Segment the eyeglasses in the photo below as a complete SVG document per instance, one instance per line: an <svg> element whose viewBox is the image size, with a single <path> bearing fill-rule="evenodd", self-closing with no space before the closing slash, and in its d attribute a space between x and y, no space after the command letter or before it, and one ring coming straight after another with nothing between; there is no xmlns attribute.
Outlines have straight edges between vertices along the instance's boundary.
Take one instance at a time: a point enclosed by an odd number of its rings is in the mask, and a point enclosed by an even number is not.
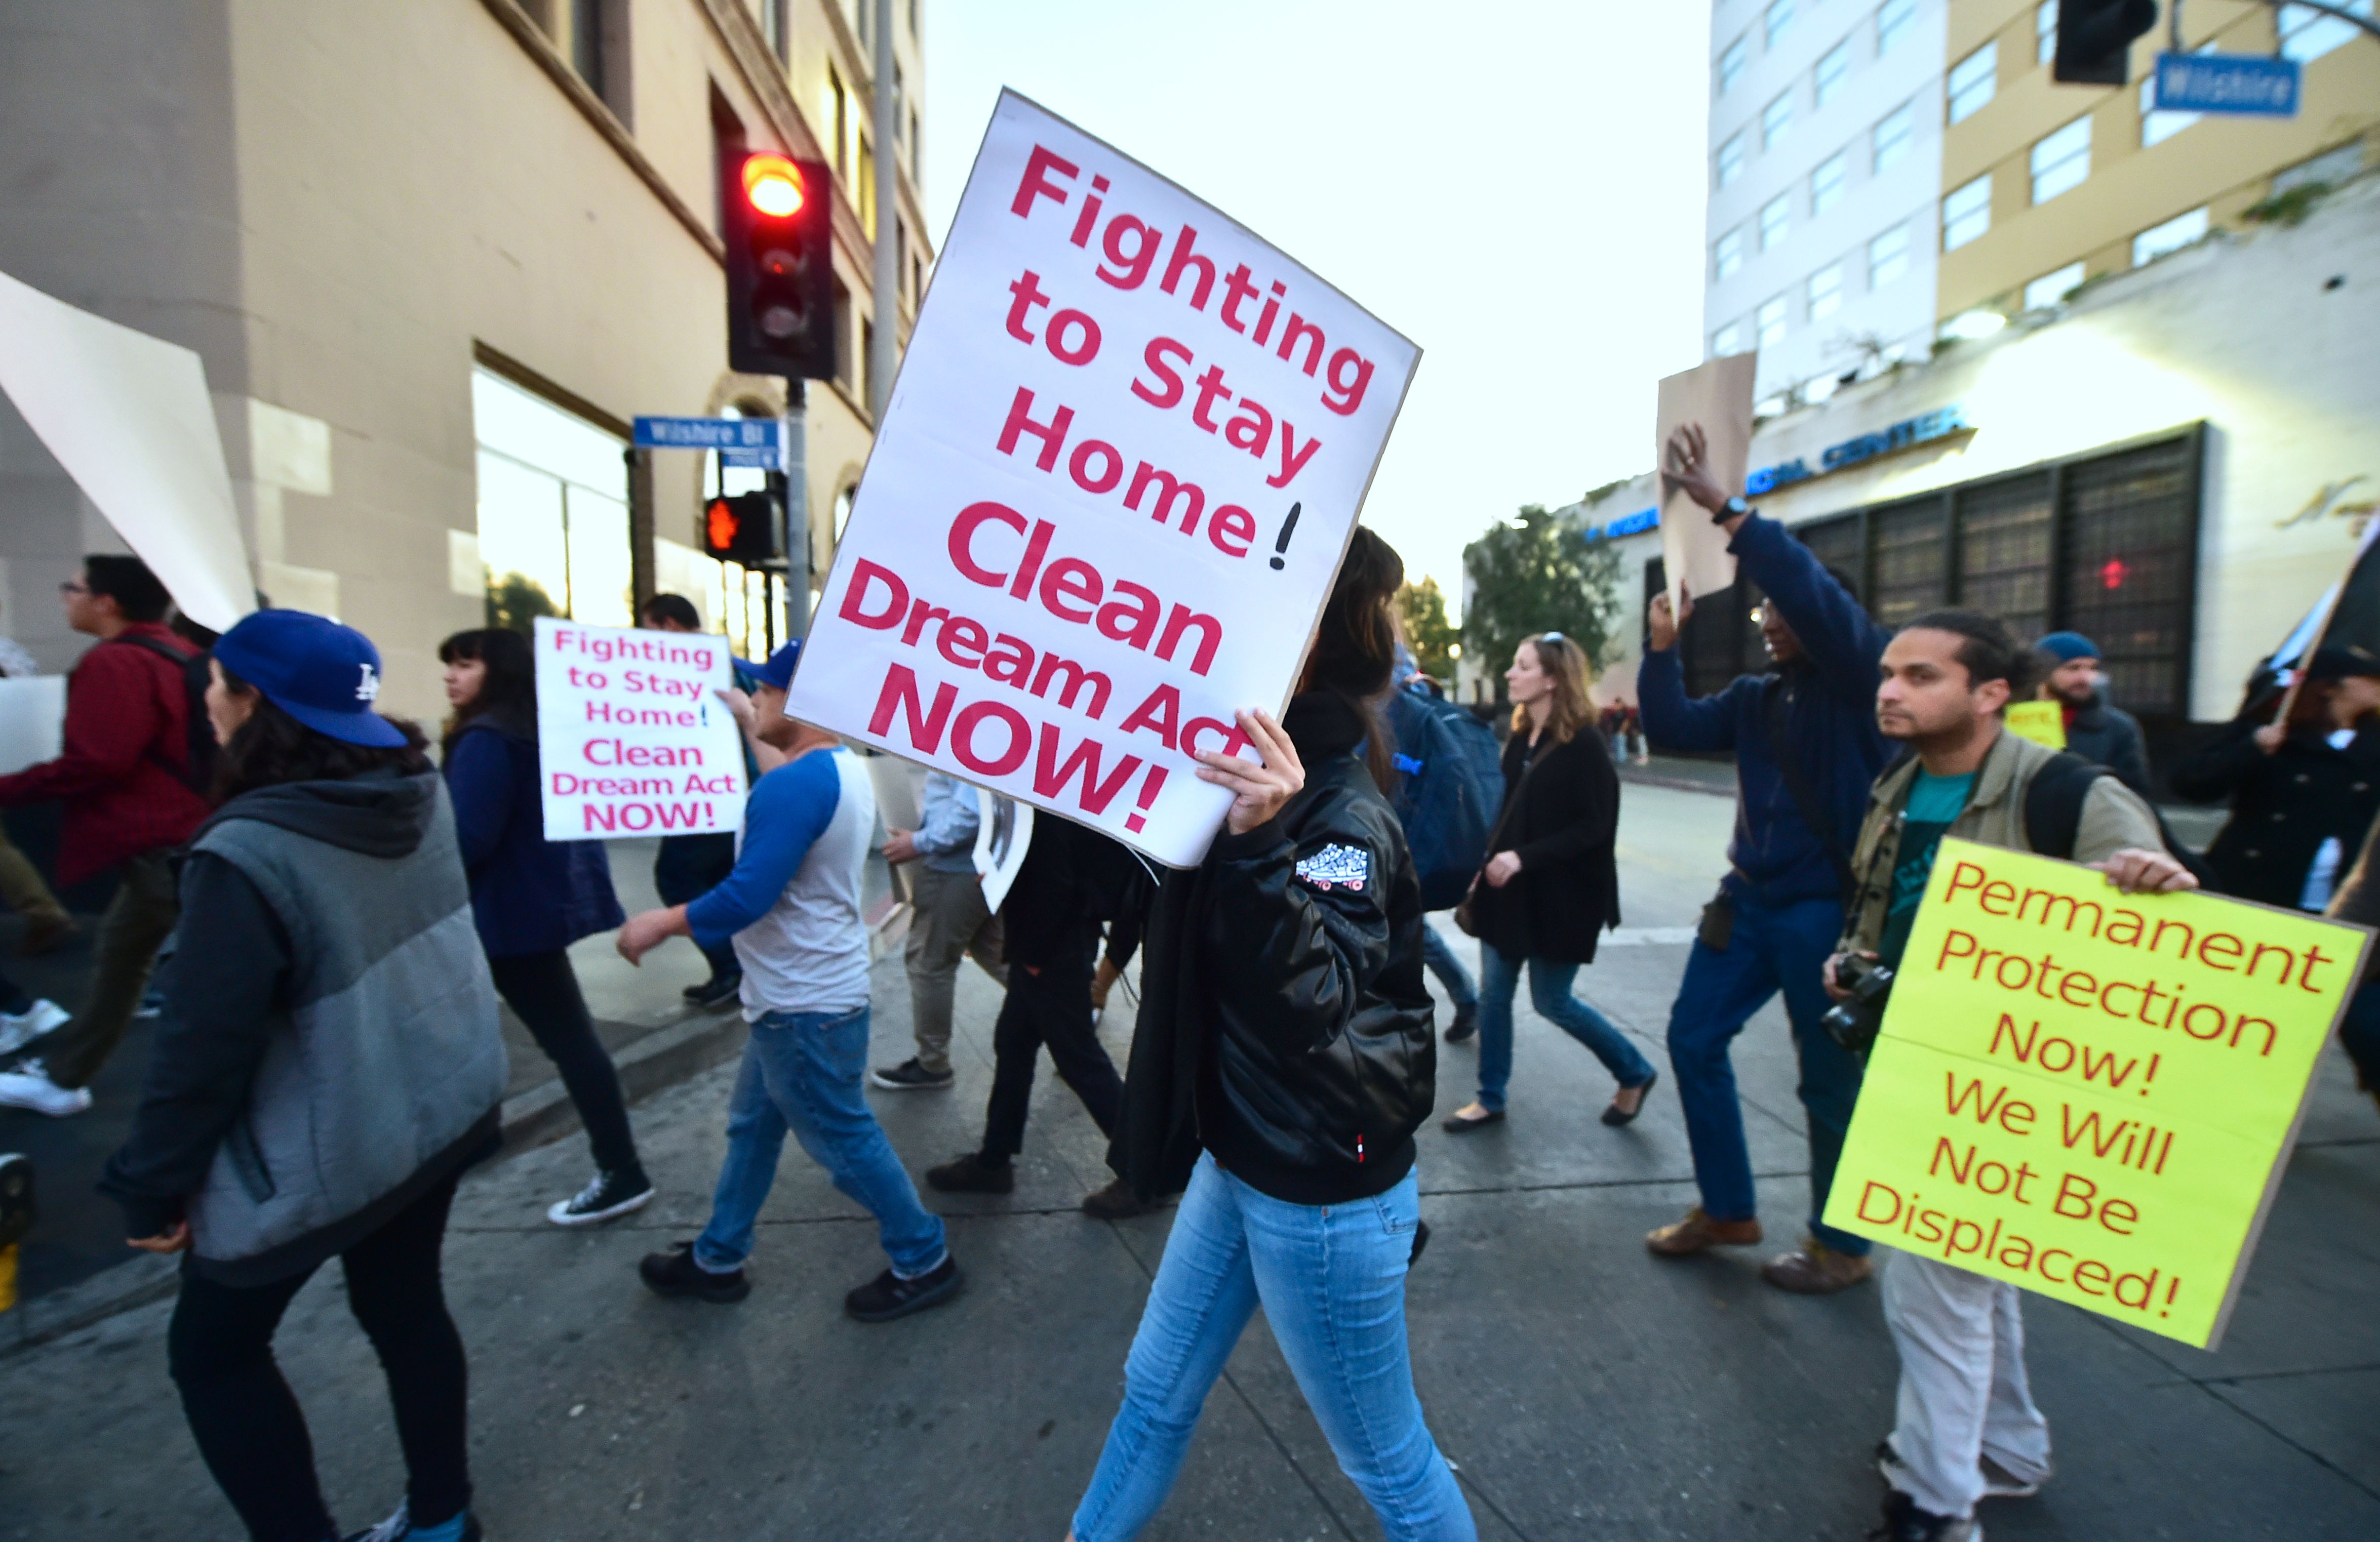
<svg viewBox="0 0 2380 1542"><path fill-rule="evenodd" d="M61 581L58 587L60 594L65 597L86 596L91 592L88 586L78 580L71 580Z"/></svg>

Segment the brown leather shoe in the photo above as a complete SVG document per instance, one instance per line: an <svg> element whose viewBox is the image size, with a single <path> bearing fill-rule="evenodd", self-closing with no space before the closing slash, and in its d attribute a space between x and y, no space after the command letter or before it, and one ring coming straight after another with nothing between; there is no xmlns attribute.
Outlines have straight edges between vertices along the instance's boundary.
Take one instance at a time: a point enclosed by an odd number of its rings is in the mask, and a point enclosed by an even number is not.
<svg viewBox="0 0 2380 1542"><path fill-rule="evenodd" d="M1796 1293L1818 1295L1835 1293L1868 1280L1873 1274L1873 1264L1867 1257L1848 1255L1810 1237L1797 1249L1770 1259L1762 1269L1763 1279L1775 1287Z"/></svg>
<svg viewBox="0 0 2380 1542"><path fill-rule="evenodd" d="M1764 1239L1761 1225L1756 1218L1736 1220L1715 1220L1695 1206L1682 1221L1653 1231L1645 1240L1649 1250L1662 1257L1689 1257L1716 1245L1756 1245Z"/></svg>

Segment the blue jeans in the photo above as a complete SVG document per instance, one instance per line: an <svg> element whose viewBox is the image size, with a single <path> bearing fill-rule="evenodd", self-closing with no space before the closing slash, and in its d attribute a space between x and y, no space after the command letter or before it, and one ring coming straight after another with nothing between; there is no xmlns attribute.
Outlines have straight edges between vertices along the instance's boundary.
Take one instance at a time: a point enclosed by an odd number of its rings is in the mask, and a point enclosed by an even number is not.
<svg viewBox="0 0 2380 1542"><path fill-rule="evenodd" d="M1415 1174L1378 1196L1330 1207L1306 1207L1264 1196L1202 1155L1182 1199L1126 1364L1124 1397L1072 1526L1075 1542L1113 1542L1136 1536L1160 1508L1175 1481L1207 1395L1261 1300L1277 1342L1341 1465L1396 1542L1469 1542L1477 1535L1460 1488L1427 1429L1412 1382L1403 1308L1404 1284L1418 1214Z"/></svg>
<svg viewBox="0 0 2380 1542"><path fill-rule="evenodd" d="M947 1254L942 1220L923 1208L914 1185L866 1100L861 1087L869 1042L870 1010L866 1005L840 1014L770 1013L753 1024L728 1114L728 1150L715 1191L711 1218L693 1248L696 1263L720 1273L739 1268L752 1252L756 1220L773 1182L788 1128L813 1160L828 1170L837 1189L873 1213L895 1274L909 1279L938 1268Z"/></svg>
<svg viewBox="0 0 2380 1542"><path fill-rule="evenodd" d="M1827 1227L1819 1221L1863 1077L1860 1061L1837 1045L1819 1024L1829 1004L1819 974L1840 932L1843 910L1835 900L1820 898L1771 906L1739 897L1728 947L1723 952L1694 942L1670 1020L1668 1042L1705 1212L1718 1220L1747 1220L1755 1217L1755 1189L1737 1087L1730 1057L1730 1045L1751 1016L1781 990L1794 1037L1809 1139L1812 1199L1809 1230L1822 1243L1848 1255L1865 1256L1869 1240Z"/></svg>
<svg viewBox="0 0 2380 1542"><path fill-rule="evenodd" d="M1424 960L1429 971L1437 977L1452 1004L1458 1009L1475 1006L1477 998L1473 983L1449 942L1424 917Z"/></svg>
<svg viewBox="0 0 2380 1542"><path fill-rule="evenodd" d="M1536 1012L1590 1049L1624 1088L1642 1087L1654 1078L1655 1069L1617 1025L1571 992L1579 965L1539 957L1525 959L1533 1005ZM1482 974L1479 1017L1479 1103L1488 1110L1503 1110L1512 1065L1513 1043L1512 1007L1524 960L1505 955L1483 939L1481 942Z"/></svg>

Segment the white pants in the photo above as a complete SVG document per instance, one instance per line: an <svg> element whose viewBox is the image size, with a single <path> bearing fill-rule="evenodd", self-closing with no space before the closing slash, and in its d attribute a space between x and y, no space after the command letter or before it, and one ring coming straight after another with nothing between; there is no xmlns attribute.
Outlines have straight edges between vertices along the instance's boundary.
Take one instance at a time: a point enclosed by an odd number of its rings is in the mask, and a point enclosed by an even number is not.
<svg viewBox="0 0 2380 1542"><path fill-rule="evenodd" d="M1881 1288L1886 1318L1901 1362L1892 1445L1908 1475L1912 1500L1925 1512L1955 1518L1969 1517L1985 1490L1981 1461L1985 1454L2013 1476L2030 1482L2044 1482L2051 1472L2047 1423L2029 1394L2024 1359L2020 1292L2013 1286L1924 1257L1894 1250L1886 1263Z"/></svg>

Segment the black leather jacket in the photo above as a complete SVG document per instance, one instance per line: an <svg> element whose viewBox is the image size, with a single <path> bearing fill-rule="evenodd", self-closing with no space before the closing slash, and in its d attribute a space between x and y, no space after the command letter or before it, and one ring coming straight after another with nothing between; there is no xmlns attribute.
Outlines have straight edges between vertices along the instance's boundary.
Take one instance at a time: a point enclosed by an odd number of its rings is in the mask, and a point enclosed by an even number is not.
<svg viewBox="0 0 2380 1542"><path fill-rule="evenodd" d="M1309 1205L1341 1203L1386 1191L1412 1168L1414 1134L1435 1101L1435 1056L1431 1001L1423 981L1421 894L1399 823L1356 753L1366 725L1346 702L1320 692L1293 699L1283 720L1306 770L1306 786L1271 822L1241 835L1220 834L1199 868L1168 873L1160 885L1145 951L1143 1003L1130 1056L1124 1108L1110 1164L1148 1196L1181 1190L1202 1147L1235 1176L1274 1197Z"/></svg>

